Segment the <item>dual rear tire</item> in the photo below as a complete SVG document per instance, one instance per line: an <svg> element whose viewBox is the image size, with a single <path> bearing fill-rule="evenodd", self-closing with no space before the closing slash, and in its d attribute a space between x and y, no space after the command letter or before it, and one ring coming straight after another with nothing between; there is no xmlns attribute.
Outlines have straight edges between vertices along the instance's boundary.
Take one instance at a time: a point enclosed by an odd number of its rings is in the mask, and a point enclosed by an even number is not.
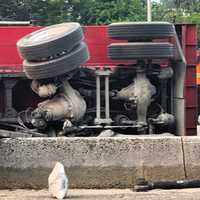
<svg viewBox="0 0 200 200"><path fill-rule="evenodd" d="M128 23L114 23L108 26L108 35L113 39L128 40L128 43L114 43L108 46L108 55L110 59L117 60L122 60L143 59L169 59L174 57L175 49L173 44L166 42L152 42L153 39L164 38L173 36L175 33L175 29L173 24L166 22L130 22Z"/></svg>
<svg viewBox="0 0 200 200"><path fill-rule="evenodd" d="M61 24L53 25L39 30L29 34L24 37L17 42L17 47L19 52L21 56L24 60L23 64L24 70L28 78L33 79L43 79L61 75L69 72L79 67L82 63L86 62L89 58L89 54L87 46L83 41L84 37L82 29L79 23L63 23Z"/></svg>

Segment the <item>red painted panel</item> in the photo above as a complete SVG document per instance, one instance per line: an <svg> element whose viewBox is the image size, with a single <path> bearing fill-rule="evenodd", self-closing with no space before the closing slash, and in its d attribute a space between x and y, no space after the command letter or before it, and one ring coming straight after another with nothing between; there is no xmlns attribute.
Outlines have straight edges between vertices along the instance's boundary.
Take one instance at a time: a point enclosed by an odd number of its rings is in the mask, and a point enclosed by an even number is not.
<svg viewBox="0 0 200 200"><path fill-rule="evenodd" d="M36 26L26 26L28 27L22 26L17 26L13 27L0 27L0 72L11 72L22 71L22 61L18 54L16 46L16 42L22 37L27 34L36 30L40 29L42 27ZM10 70L10 67L6 68L8 69L7 71L5 66L9 66L13 67L13 70ZM3 65L3 70L2 68Z"/></svg>
<svg viewBox="0 0 200 200"><path fill-rule="evenodd" d="M188 108L186 111L186 115L189 117L186 117L186 123L187 135L192 135L194 132L196 135L196 126L197 124L196 111L194 113L194 108Z"/></svg>
<svg viewBox="0 0 200 200"><path fill-rule="evenodd" d="M195 66L197 62L197 54L196 50L197 40L197 30L195 25L185 25L181 26L180 24L182 31L182 46L185 51L185 55L187 63L186 79L185 90L186 111L186 131L187 135L196 135L197 114L197 95L196 74L196 68Z"/></svg>
<svg viewBox="0 0 200 200"><path fill-rule="evenodd" d="M14 66L13 72L22 71L22 59L19 57L16 46L16 42L25 35L36 30L40 29L42 27L37 26L33 27L35 26L22 27L18 26L20 27L0 27L0 50L1 54L0 59L0 72L5 72L5 70L2 70L1 66ZM121 42L118 40L112 40L107 37L107 27L105 26L89 26L83 28L84 30L85 36L85 40L88 46L90 53L90 59L87 63L83 64L87 66L112 65L116 65L120 62L118 61L113 61L107 57L107 47L110 43ZM126 63L128 62L122 61L119 63ZM9 70L9 72L12 72L12 71Z"/></svg>
<svg viewBox="0 0 200 200"><path fill-rule="evenodd" d="M84 64L84 66L109 66L118 65L119 63L124 64L128 63L130 62L124 61L114 61L108 58L107 53L107 46L112 43L122 42L126 42L128 41L120 40L114 40L109 38L107 34L107 26L86 26L84 27L83 27L85 38L85 42L87 43L89 50L90 54L90 58L87 63Z"/></svg>
<svg viewBox="0 0 200 200"><path fill-rule="evenodd" d="M196 47L197 41L197 30L195 26L196 25L189 25L188 23L187 27L186 38L186 44L189 45L195 45Z"/></svg>
<svg viewBox="0 0 200 200"><path fill-rule="evenodd" d="M186 55L186 60L188 65L196 65L197 63L197 53L196 46L192 45L187 45L186 49L186 53L185 57Z"/></svg>
<svg viewBox="0 0 200 200"><path fill-rule="evenodd" d="M186 101L186 107L195 107L196 109L197 102L197 98L195 98L196 96L196 91L197 93L196 88L195 86L191 87L187 87L185 91Z"/></svg>
<svg viewBox="0 0 200 200"><path fill-rule="evenodd" d="M186 78L185 82L186 86L191 86L192 85L196 86L196 70L195 66L188 66L187 69L186 74Z"/></svg>
<svg viewBox="0 0 200 200"><path fill-rule="evenodd" d="M94 66L103 65L101 66L108 65L115 65L119 63L128 63L124 61L114 61L108 58L107 55L107 46L111 43L121 42L118 40L113 40L108 38L107 33L107 26L87 26L85 27L84 28L85 36L85 40L87 43L89 48L90 54L90 60L85 64L84 65ZM18 40L25 35L36 30L40 29L42 27L34 26L22 27L18 26L20 27L0 27L0 50L1 54L0 59L0 66L17 66L16 69L21 70L23 69L20 66L22 62L22 61L19 56L16 48L16 44L17 40ZM196 51L193 46L187 48L186 57L189 64L194 64L197 62L195 61L194 61L196 57ZM189 31L193 33L194 29L190 27Z"/></svg>

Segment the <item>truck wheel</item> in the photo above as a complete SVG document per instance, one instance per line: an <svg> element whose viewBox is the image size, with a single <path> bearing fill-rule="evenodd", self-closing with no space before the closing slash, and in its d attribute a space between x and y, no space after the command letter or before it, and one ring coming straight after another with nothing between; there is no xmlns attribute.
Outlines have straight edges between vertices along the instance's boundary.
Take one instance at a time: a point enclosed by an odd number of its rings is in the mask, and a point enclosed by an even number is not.
<svg viewBox="0 0 200 200"><path fill-rule="evenodd" d="M118 43L112 44L108 46L108 55L111 59L118 60L122 60L141 59L150 59L169 58L173 58L174 56L174 45L169 43L154 43L151 42L147 43Z"/></svg>
<svg viewBox="0 0 200 200"><path fill-rule="evenodd" d="M49 57L67 52L72 51L73 47L80 43L81 40L83 40L84 35L81 27L79 23L63 23L61 24L53 25L39 30L31 33L27 35L18 41L17 44L18 50L20 54L25 60L34 61L38 61L46 59Z"/></svg>
<svg viewBox="0 0 200 200"><path fill-rule="evenodd" d="M136 41L140 39L146 39L159 38L173 36L175 32L175 29L173 24L166 22L128 22L126 23L113 23L108 26L108 34L111 38L116 39L124 39L132 41Z"/></svg>
<svg viewBox="0 0 200 200"><path fill-rule="evenodd" d="M63 56L52 60L40 62L36 62L24 60L23 65L26 74L28 78L33 79L42 79L49 78L64 74L70 72L78 67L89 59L89 54L87 46L83 41L81 44L68 54L66 54Z"/></svg>

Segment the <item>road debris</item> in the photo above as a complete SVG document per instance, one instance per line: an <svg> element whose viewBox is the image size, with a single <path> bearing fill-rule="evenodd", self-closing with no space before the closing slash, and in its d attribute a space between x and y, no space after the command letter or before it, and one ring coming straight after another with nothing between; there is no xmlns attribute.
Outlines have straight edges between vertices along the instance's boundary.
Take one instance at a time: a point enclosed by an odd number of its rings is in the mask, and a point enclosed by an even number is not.
<svg viewBox="0 0 200 200"><path fill-rule="evenodd" d="M65 173L64 166L59 162L57 162L53 170L49 176L48 181L49 192L50 192L53 197L55 197L60 200L64 198L66 196L68 189L68 179Z"/></svg>

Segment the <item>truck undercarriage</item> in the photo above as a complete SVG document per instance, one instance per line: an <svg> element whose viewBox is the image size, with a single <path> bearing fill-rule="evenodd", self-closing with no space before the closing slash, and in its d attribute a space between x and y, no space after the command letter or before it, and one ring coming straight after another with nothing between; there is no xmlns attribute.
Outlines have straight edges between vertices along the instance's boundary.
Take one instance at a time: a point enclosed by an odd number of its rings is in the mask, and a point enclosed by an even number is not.
<svg viewBox="0 0 200 200"><path fill-rule="evenodd" d="M108 47L107 53L110 58L118 62L116 66L92 67L84 66L84 62L88 59L87 50L82 41L84 37L80 33L76 35L79 39L79 43L67 47L70 48L56 55L53 49L52 56L47 58L44 51L42 56L32 50L32 54L25 49L21 50L21 55L25 59L24 64L25 73L32 81L23 80L20 76L21 81L17 82L11 77L6 77L4 82L5 94L4 102L7 101L6 111L1 112L6 114L1 117L0 126L10 130L19 130L25 133L40 134L43 136L101 136L105 131L113 136L117 134L133 135L134 134L159 134L168 133L176 135L184 134L185 129L184 120L184 97L183 92L186 66L184 57L173 25L166 23L152 23L150 27L148 23L134 23L130 26L138 27L142 26L149 29L143 35L137 36L132 32L132 36L128 35L130 30L122 33L123 29L123 24L111 24L108 29L109 36L116 40L121 39L127 40L129 42L110 44ZM34 96L35 100L26 102L26 105L17 106L20 104L19 99L13 98L16 89L24 86L23 82L29 82L32 92L28 87L26 92ZM152 35L156 33L151 27L156 25L169 27L160 32L156 31L161 35ZM120 60L129 61L126 65ZM121 33L116 32L120 27ZM38 39L34 36L36 44ZM162 34L167 32L167 36ZM61 61L66 63L61 65ZM75 55L75 59L71 58Z"/></svg>

